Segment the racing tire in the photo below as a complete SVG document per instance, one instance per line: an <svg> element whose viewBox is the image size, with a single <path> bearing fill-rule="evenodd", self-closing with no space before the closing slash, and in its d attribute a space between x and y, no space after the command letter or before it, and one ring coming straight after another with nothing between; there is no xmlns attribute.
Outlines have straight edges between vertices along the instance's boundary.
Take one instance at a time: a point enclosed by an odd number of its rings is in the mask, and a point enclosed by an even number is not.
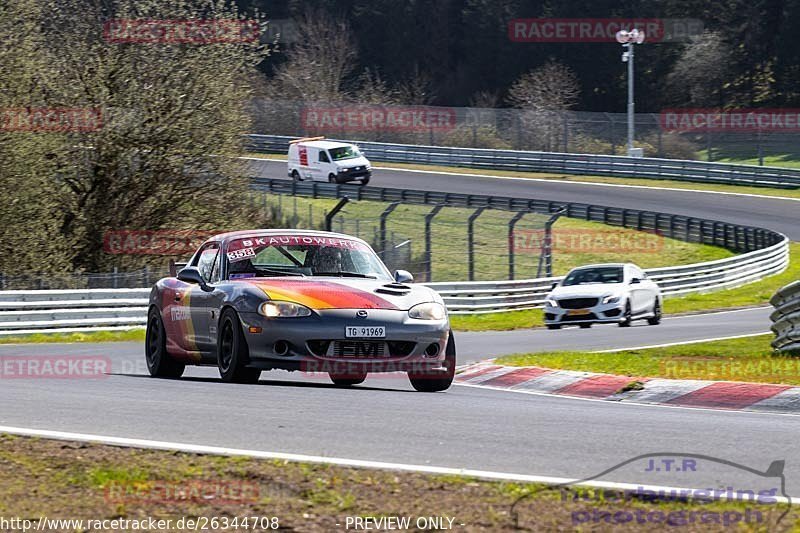
<svg viewBox="0 0 800 533"><path fill-rule="evenodd" d="M618 323L619 327L630 327L633 321L632 316L632 310L629 302L627 302L624 313L624 320Z"/></svg>
<svg viewBox="0 0 800 533"><path fill-rule="evenodd" d="M579 327L582 329L589 329L593 326L592 325L591 323L588 323L584 324L579 324Z"/></svg>
<svg viewBox="0 0 800 533"><path fill-rule="evenodd" d="M350 372L352 373L343 374L329 373L329 376L334 385L338 387L348 387L360 384L364 382L367 376L367 372Z"/></svg>
<svg viewBox="0 0 800 533"><path fill-rule="evenodd" d="M440 392L446 390L451 386L455 376L456 358L456 348L453 333L450 331L445 352L445 359L443 365L446 369L442 371L432 371L421 373L408 372L410 382L413 388L420 392Z"/></svg>
<svg viewBox="0 0 800 533"><path fill-rule="evenodd" d="M547 324L546 326L548 330L559 330L561 329L561 325L555 324Z"/></svg>
<svg viewBox="0 0 800 533"><path fill-rule="evenodd" d="M291 174L292 179L296 182L303 181L300 175L297 170L293 170Z"/></svg>
<svg viewBox="0 0 800 533"><path fill-rule="evenodd" d="M226 309L221 316L219 326L219 333L217 341L217 359L218 367L222 380L227 383L253 384L258 382L261 374L261 370L249 368L245 365L249 362L249 350L237 313L231 309Z"/></svg>
<svg viewBox="0 0 800 533"><path fill-rule="evenodd" d="M167 337L160 311L154 307L149 310L146 333L145 350L147 367L151 377L174 379L180 378L184 372L185 368L184 364L177 361L168 354L166 347L166 343Z"/></svg>
<svg viewBox="0 0 800 533"><path fill-rule="evenodd" d="M653 312L654 316L647 319L648 325L660 325L662 318L662 314L661 305L657 298L654 305Z"/></svg>

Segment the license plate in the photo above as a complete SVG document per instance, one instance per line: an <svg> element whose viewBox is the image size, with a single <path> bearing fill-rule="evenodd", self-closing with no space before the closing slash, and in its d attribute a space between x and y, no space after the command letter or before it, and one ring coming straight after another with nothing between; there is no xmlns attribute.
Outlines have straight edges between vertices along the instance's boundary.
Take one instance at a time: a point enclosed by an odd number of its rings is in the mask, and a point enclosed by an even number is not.
<svg viewBox="0 0 800 533"><path fill-rule="evenodd" d="M591 314L591 310L587 309L579 309L577 310L569 310L567 313L568 316L582 316L586 315Z"/></svg>
<svg viewBox="0 0 800 533"><path fill-rule="evenodd" d="M386 335L384 326L346 326L345 331L345 338L385 338Z"/></svg>

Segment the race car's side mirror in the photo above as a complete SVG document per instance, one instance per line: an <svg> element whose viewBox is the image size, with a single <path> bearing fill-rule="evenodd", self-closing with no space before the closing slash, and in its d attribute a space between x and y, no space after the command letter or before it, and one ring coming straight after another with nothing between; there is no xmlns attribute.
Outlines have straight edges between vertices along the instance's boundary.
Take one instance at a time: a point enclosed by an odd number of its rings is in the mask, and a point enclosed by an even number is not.
<svg viewBox="0 0 800 533"><path fill-rule="evenodd" d="M197 267L190 266L184 268L178 272L177 278L181 281L188 283L199 284L202 290L206 291L208 290L208 286L205 281Z"/></svg>
<svg viewBox="0 0 800 533"><path fill-rule="evenodd" d="M394 273L395 282L400 283L413 283L414 278L413 278L412 274L407 271L403 270L396 270Z"/></svg>

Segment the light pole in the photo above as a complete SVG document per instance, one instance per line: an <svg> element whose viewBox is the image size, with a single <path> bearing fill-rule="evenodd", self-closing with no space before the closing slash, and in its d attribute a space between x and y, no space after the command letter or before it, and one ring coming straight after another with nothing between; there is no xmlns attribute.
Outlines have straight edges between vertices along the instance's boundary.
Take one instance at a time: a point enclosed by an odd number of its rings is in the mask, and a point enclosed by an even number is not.
<svg viewBox="0 0 800 533"><path fill-rule="evenodd" d="M635 28L629 32L625 30L618 31L616 34L616 39L626 50L622 56L622 61L628 63L628 104L627 109L628 131L628 156L633 157L642 157L644 150L634 148L634 110L635 106L634 101L634 45L643 43L645 39L645 34Z"/></svg>

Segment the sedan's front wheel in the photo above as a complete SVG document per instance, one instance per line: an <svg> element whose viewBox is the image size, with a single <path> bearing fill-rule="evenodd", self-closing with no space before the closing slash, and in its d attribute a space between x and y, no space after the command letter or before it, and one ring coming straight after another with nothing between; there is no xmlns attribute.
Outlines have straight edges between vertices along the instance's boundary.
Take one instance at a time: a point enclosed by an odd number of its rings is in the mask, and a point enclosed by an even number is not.
<svg viewBox="0 0 800 533"><path fill-rule="evenodd" d="M220 320L217 350L219 372L223 381L231 383L255 383L259 380L261 371L257 369L246 368L249 361L249 351L239 319L234 310L226 309Z"/></svg>
<svg viewBox="0 0 800 533"><path fill-rule="evenodd" d="M456 348L452 331L450 331L445 353L444 370L415 373L409 372L409 379L414 389L420 392L438 392L446 390L451 386L455 375L456 359Z"/></svg>
<svg viewBox="0 0 800 533"><path fill-rule="evenodd" d="M649 325L660 325L662 318L662 312L660 303L658 299L656 299L653 310L653 317L647 319Z"/></svg>
<svg viewBox="0 0 800 533"><path fill-rule="evenodd" d="M168 353L166 347L166 331L164 327L160 312L157 308L154 307L149 310L147 324L145 346L147 367L151 377L168 378L175 379L181 377L185 369L185 365L172 358Z"/></svg>

